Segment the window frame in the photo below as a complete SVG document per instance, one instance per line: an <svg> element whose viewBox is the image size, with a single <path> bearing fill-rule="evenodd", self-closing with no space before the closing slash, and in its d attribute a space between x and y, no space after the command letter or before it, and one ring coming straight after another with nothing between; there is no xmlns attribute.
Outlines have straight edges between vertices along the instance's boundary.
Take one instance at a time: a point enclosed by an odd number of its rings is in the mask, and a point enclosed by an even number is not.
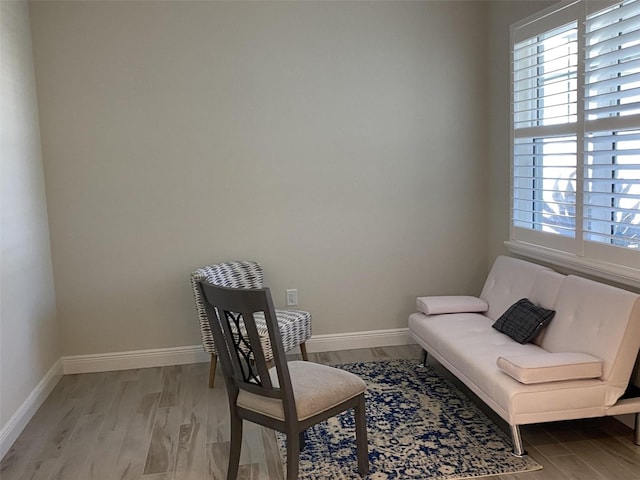
<svg viewBox="0 0 640 480"><path fill-rule="evenodd" d="M640 249L595 242L587 239L589 232L585 227L584 203L586 195L585 176L589 166L587 162L587 140L593 129L587 129L587 119L585 109L585 26L588 15L624 2L618 0L612 1L588 0L566 0L512 25L510 32L510 201L509 215L510 237L504 244L512 253L621 284L640 288ZM533 141L537 130L549 132L553 135L576 135L575 167L576 171L575 208L575 238L545 232L540 229L518 227L515 209L517 190L522 190L520 186L516 187L516 168L522 168L521 164L516 165L515 147L517 140L528 136L523 134L516 135L516 91L514 75L515 56L515 45L536 37L540 38L554 29L577 21L577 118L575 122L570 122L557 126L531 127ZM531 191L535 190L534 184L537 177L533 177ZM536 213L536 207L531 206L532 213Z"/></svg>

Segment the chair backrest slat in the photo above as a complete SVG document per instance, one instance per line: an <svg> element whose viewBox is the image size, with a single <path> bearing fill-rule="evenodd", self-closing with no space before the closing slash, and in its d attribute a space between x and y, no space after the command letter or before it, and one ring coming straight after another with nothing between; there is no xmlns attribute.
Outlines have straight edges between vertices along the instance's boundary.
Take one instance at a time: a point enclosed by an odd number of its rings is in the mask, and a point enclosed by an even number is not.
<svg viewBox="0 0 640 480"><path fill-rule="evenodd" d="M272 384L268 370L269 370L263 348L260 335L258 332L254 316L252 311L246 311L241 314L248 339L249 348L251 352L251 359L254 363L258 378L258 385L268 389L272 388ZM226 310L224 314L230 314Z"/></svg>

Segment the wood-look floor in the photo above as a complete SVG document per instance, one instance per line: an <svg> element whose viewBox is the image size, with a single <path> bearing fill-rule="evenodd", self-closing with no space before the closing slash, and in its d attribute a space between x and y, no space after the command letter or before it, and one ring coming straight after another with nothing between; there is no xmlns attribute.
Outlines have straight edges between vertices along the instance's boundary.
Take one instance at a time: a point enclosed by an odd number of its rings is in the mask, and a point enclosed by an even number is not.
<svg viewBox="0 0 640 480"><path fill-rule="evenodd" d="M207 389L208 364L193 364L177 366L64 376L44 403L0 464L0 480L114 480L225 479L229 437L227 400L222 377L216 378L216 388ZM632 430L611 418L605 418L529 426L523 429L525 448L545 468L539 471L491 478L501 480L640 479L640 447L632 444ZM273 432L246 422L239 479L282 479L283 472ZM419 357L420 352L416 345L310 354L310 360L322 363L333 363Z"/></svg>

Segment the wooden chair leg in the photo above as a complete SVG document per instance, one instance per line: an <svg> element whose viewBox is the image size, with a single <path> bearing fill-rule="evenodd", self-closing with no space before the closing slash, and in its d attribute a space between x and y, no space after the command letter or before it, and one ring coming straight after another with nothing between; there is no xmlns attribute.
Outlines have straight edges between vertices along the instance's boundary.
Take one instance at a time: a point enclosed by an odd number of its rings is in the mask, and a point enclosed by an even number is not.
<svg viewBox="0 0 640 480"><path fill-rule="evenodd" d="M209 374L209 388L213 388L215 379L215 375L217 362L217 355L215 354L211 354L211 358Z"/></svg>
<svg viewBox="0 0 640 480"><path fill-rule="evenodd" d="M227 476L227 480L236 480L238 474L240 457L242 442L243 421L232 411L230 416L231 430L230 452Z"/></svg>
<svg viewBox="0 0 640 480"><path fill-rule="evenodd" d="M297 480L298 478L300 447L300 437L298 432L291 431L287 433L287 480Z"/></svg>
<svg viewBox="0 0 640 480"><path fill-rule="evenodd" d="M299 345L302 357L304 361L308 361L308 356L306 348L306 344L304 342Z"/></svg>
<svg viewBox="0 0 640 480"><path fill-rule="evenodd" d="M368 446L366 419L366 411L364 394L362 394L359 402L356 406L354 410L356 429L357 458L358 460L358 471L360 475L366 475L369 471Z"/></svg>

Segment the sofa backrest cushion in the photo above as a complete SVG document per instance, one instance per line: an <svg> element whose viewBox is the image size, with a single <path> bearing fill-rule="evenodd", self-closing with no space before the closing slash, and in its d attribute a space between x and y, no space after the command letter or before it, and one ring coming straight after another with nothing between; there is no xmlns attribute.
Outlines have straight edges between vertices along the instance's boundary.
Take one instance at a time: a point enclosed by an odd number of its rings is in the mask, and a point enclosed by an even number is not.
<svg viewBox="0 0 640 480"><path fill-rule="evenodd" d="M552 270L542 270L537 272L535 280L528 298L534 304L547 309L554 309L560 288L566 276Z"/></svg>
<svg viewBox="0 0 640 480"><path fill-rule="evenodd" d="M540 346L550 352L578 352L587 353L603 360L602 380L615 387L624 390L630 378L640 345L640 295L628 291L580 277L568 275L562 283L555 306L556 313L540 340Z"/></svg>
<svg viewBox="0 0 640 480"><path fill-rule="evenodd" d="M528 300L535 304L544 308L554 310L559 291L562 283L566 276L551 270L538 272ZM539 345L546 334L547 328L545 327L538 336L534 339L532 343Z"/></svg>
<svg viewBox="0 0 640 480"><path fill-rule="evenodd" d="M514 303L523 298L528 298L536 303L535 299L530 298L538 275L542 272L554 272L546 267L510 257L500 256L496 260L486 280L480 296L489 304L489 308L485 315L495 321ZM551 309L554 305L540 305Z"/></svg>

